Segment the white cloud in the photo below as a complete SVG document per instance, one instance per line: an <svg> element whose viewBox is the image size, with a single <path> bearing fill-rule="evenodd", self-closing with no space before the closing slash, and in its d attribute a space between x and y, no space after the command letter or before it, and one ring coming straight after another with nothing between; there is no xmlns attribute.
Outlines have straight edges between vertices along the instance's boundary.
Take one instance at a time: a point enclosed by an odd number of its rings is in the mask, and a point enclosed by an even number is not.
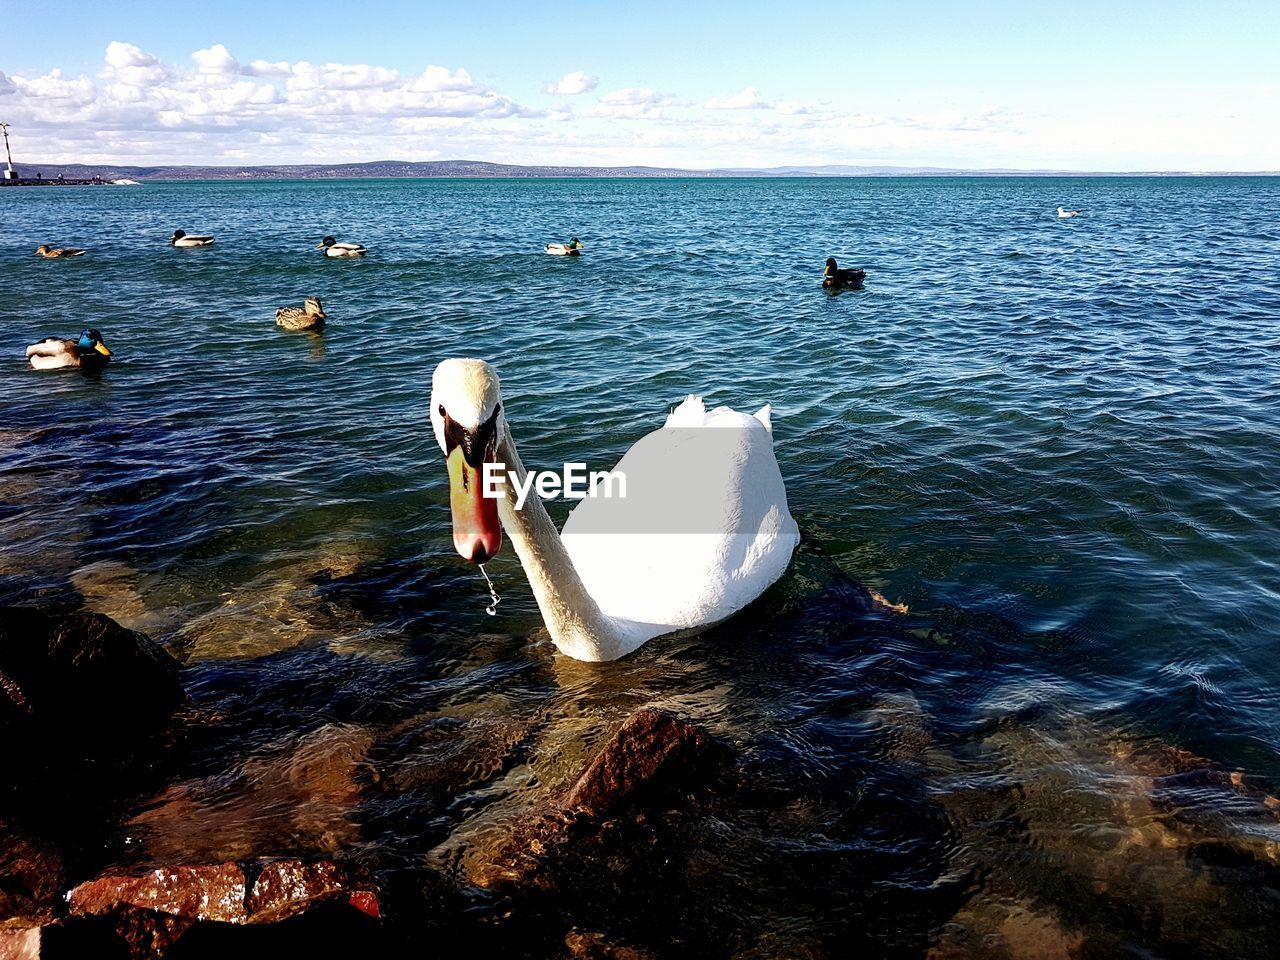
<svg viewBox="0 0 1280 960"><path fill-rule="evenodd" d="M458 66L427 65L407 71L381 65L254 59L241 63L224 44L211 44L172 64L127 42L113 41L94 75L66 76L58 69L0 74L0 102L14 138L15 159L52 162L219 163L337 162L389 158L468 158L518 163L732 167L835 163L1076 168L1231 169L1273 167L1280 152L1280 129L1273 122L1276 88L1205 91L1202 95L1139 110L1129 101L1064 107L1051 115L1021 113L1011 104L949 94L921 104L871 92L855 108L838 100L772 100L754 88L695 102L642 85L592 94L582 106L532 110ZM598 79L576 70L554 84L565 98L597 90Z"/></svg>
<svg viewBox="0 0 1280 960"><path fill-rule="evenodd" d="M707 101L705 105L707 109L718 110L747 110L774 109L774 103L761 99L756 88L749 86L738 93L727 97L714 97Z"/></svg>
<svg viewBox="0 0 1280 960"><path fill-rule="evenodd" d="M56 69L42 76L3 78L0 90L15 95L9 120L25 131L29 151L33 135L52 145L39 150L43 156L63 155L76 159L116 159L104 151L123 147L131 155L143 144L164 137L163 162L205 163L232 156L240 148L220 137L229 130L247 134L289 131L295 151L311 153L310 159L327 159L334 144L354 150L362 143L394 139L398 120L417 117L475 121L544 116L475 81L467 70L428 65L419 73L402 77L398 70L376 65L255 60L243 66L222 43L195 51L187 68L167 63L129 43L115 41L108 46L98 78L66 78ZM208 135L197 153L182 155L191 146L174 136L181 131ZM375 155L388 156L398 151L379 147Z"/></svg>
<svg viewBox="0 0 1280 960"><path fill-rule="evenodd" d="M670 99L658 94L653 90L648 88L636 88L632 87L610 92L603 95L598 99L600 103L610 106L649 106L660 105Z"/></svg>
<svg viewBox="0 0 1280 960"><path fill-rule="evenodd" d="M197 51L192 54L192 59L196 62L198 70L201 74L217 75L221 76L238 74L241 70L239 62L229 52L223 44L216 44L209 48Z"/></svg>
<svg viewBox="0 0 1280 960"><path fill-rule="evenodd" d="M30 79L19 76L12 77L12 83L23 100L33 99L47 102L56 109L64 109L70 104L87 104L95 99L95 87L91 81L83 77L72 80L63 79L61 71L56 69L45 75Z"/></svg>
<svg viewBox="0 0 1280 960"><path fill-rule="evenodd" d="M446 68L429 64L424 71L413 83L411 88L415 93L456 92L471 92L481 89L472 79L467 71L461 68L452 73Z"/></svg>
<svg viewBox="0 0 1280 960"><path fill-rule="evenodd" d="M267 77L289 77L292 72L292 66L286 61L269 62L259 59L252 62L241 69L243 73L250 76Z"/></svg>
<svg viewBox="0 0 1280 960"><path fill-rule="evenodd" d="M170 78L173 72L152 55L143 53L137 46L119 41L113 41L108 45L104 60L104 69L101 76L105 79L129 86L137 87L162 82Z"/></svg>
<svg viewBox="0 0 1280 960"><path fill-rule="evenodd" d="M598 86L599 77L590 75L580 70L565 75L556 83L548 83L544 85L544 93L559 95L579 95L592 91Z"/></svg>
<svg viewBox="0 0 1280 960"><path fill-rule="evenodd" d="M601 96L593 109L589 112L589 116L606 119L641 120L660 120L668 116L663 108L679 105L673 96L658 93L649 88L632 87L609 92Z"/></svg>

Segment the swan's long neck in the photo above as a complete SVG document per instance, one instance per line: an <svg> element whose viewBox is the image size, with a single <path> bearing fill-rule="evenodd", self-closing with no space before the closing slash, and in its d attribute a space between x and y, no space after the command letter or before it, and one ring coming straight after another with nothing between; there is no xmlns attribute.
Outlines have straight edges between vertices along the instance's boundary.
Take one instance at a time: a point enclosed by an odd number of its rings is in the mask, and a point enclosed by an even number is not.
<svg viewBox="0 0 1280 960"><path fill-rule="evenodd" d="M531 491L522 509L516 510L516 495L512 482L507 482L505 496L498 504L499 518L524 568L551 638L562 652L579 660L598 661L615 659L629 651L634 644L627 644L622 625L603 613L584 585L554 524L538 496ZM508 431L504 431L497 450L499 461L504 462L510 475L524 485L526 472Z"/></svg>

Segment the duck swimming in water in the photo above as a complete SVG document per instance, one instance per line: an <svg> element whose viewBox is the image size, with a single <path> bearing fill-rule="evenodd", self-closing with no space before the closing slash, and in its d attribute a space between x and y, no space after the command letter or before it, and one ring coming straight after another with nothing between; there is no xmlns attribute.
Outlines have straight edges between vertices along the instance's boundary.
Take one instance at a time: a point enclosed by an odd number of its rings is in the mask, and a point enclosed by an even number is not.
<svg viewBox="0 0 1280 960"><path fill-rule="evenodd" d="M83 249L71 248L53 248L46 244L42 244L35 250L35 255L47 258L70 258L83 256L87 251Z"/></svg>
<svg viewBox="0 0 1280 960"><path fill-rule="evenodd" d="M582 254L583 246L577 237L572 237L569 243L550 243L545 245L545 250L547 254L564 256L579 256Z"/></svg>
<svg viewBox="0 0 1280 960"><path fill-rule="evenodd" d="M319 298L315 297L307 297L302 307L292 306L280 307L276 313L276 323L285 330L296 331L308 330L319 331L324 327L326 316Z"/></svg>
<svg viewBox="0 0 1280 960"><path fill-rule="evenodd" d="M1060 206L1057 209L1057 214L1058 218L1063 219L1078 217L1082 211L1076 210L1067 210Z"/></svg>
<svg viewBox="0 0 1280 960"><path fill-rule="evenodd" d="M830 257L826 260L822 286L827 289L837 290L846 289L856 289L861 287L866 275L865 270L859 269L844 269L838 268L836 258Z"/></svg>
<svg viewBox="0 0 1280 960"><path fill-rule="evenodd" d="M86 329L81 334L79 340L55 338L47 338L27 348L26 354L32 367L38 370L46 370L66 368L77 368L88 371L102 370L112 354L106 346L99 331L95 329Z"/></svg>
<svg viewBox="0 0 1280 960"><path fill-rule="evenodd" d="M214 244L214 237L210 235L189 235L180 229L175 231L171 239L171 245L175 247L191 248L208 246Z"/></svg>
<svg viewBox="0 0 1280 960"><path fill-rule="evenodd" d="M350 242L337 242L333 236L325 236L316 249L324 249L326 257L363 257L367 252L367 248L361 244Z"/></svg>

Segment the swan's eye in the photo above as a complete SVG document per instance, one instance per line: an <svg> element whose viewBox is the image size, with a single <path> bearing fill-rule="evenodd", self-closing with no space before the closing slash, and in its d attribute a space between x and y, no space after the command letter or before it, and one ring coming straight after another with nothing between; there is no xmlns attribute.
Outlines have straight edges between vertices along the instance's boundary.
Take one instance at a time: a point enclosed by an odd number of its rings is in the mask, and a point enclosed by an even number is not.
<svg viewBox="0 0 1280 960"><path fill-rule="evenodd" d="M442 417L447 416L444 406L442 404L438 406L438 412Z"/></svg>

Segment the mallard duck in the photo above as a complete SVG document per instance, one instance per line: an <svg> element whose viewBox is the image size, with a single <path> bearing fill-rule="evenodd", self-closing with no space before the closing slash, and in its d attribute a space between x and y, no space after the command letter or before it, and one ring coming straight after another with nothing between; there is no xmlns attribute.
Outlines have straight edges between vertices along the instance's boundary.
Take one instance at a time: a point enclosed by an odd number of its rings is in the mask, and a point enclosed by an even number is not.
<svg viewBox="0 0 1280 960"><path fill-rule="evenodd" d="M171 245L175 247L202 247L214 244L214 237L209 235L189 235L180 229L175 231L171 239Z"/></svg>
<svg viewBox="0 0 1280 960"><path fill-rule="evenodd" d="M53 248L46 244L42 244L35 250L35 255L47 258L69 258L83 256L87 251L83 249L71 248Z"/></svg>
<svg viewBox="0 0 1280 960"><path fill-rule="evenodd" d="M577 237L573 237L569 243L550 243L545 245L546 254L564 256L580 256L584 247L580 242Z"/></svg>
<svg viewBox="0 0 1280 960"><path fill-rule="evenodd" d="M317 249L324 249L326 257L361 257L367 253L366 247L357 243L336 241L333 236L326 236L317 247Z"/></svg>
<svg viewBox="0 0 1280 960"><path fill-rule="evenodd" d="M319 331L324 327L326 316L319 298L315 297L307 297L302 307L288 306L278 308L276 315L276 323L284 329L293 331L310 330Z"/></svg>
<svg viewBox="0 0 1280 960"><path fill-rule="evenodd" d="M92 371L103 369L112 353L105 345L99 331L95 329L85 329L78 340L55 338L47 338L27 348L26 354L32 367L38 370L74 368Z"/></svg>
<svg viewBox="0 0 1280 960"><path fill-rule="evenodd" d="M855 289L861 287L866 275L865 270L859 269L844 269L838 268L836 259L830 257L826 260L822 287L829 289Z"/></svg>

